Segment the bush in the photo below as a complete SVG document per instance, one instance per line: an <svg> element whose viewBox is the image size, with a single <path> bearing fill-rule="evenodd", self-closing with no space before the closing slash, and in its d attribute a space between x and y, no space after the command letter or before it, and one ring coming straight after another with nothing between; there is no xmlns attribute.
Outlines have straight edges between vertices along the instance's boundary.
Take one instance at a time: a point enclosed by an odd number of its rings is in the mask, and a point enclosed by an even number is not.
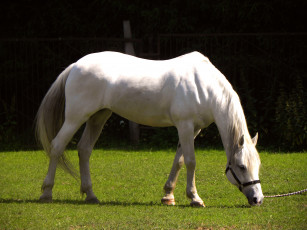
<svg viewBox="0 0 307 230"><path fill-rule="evenodd" d="M303 82L300 76L296 76L294 82L294 87L289 93L286 89L285 85L281 83L279 96L276 103L276 120L275 133L278 135L281 146L292 149L306 149L307 139L307 126L306 101L306 93L303 87Z"/></svg>

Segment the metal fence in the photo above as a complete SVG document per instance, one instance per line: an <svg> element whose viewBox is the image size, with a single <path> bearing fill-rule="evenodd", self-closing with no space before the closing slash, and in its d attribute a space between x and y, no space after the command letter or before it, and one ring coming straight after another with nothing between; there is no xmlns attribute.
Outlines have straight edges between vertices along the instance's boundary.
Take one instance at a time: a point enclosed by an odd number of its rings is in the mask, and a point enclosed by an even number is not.
<svg viewBox="0 0 307 230"><path fill-rule="evenodd" d="M306 76L307 59L305 59L307 34L197 34L165 34L141 40L133 40L137 56L155 59L168 59L195 50L203 53L220 69L239 92L239 95L251 96L255 99L254 106L268 117L272 114L274 108L268 106L271 101L276 99L278 87L276 87L281 81L292 86L291 79L296 76L301 76L304 80ZM0 112L0 135L4 135L6 129L11 129L12 134L26 133L33 128L33 121L40 102L53 81L64 68L86 54L107 50L123 52L125 39L89 38L72 38L68 39L12 39L0 40ZM247 111L247 116L254 116L252 111ZM251 102L243 98L243 104ZM245 89L249 87L249 92ZM256 95L261 93L261 97Z"/></svg>

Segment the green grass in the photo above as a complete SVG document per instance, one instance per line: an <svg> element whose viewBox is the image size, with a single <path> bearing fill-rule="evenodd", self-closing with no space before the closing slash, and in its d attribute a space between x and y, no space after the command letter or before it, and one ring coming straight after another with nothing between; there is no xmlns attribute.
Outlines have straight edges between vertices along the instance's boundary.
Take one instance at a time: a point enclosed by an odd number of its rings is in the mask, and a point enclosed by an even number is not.
<svg viewBox="0 0 307 230"><path fill-rule="evenodd" d="M55 202L47 204L39 204L40 188L47 170L48 160L41 151L0 152L0 229L131 229L307 229L306 212L307 203L306 194L280 198L266 199L261 207L250 207L244 195L228 182L224 174L226 159L224 151L210 150L196 150L197 164L196 181L199 194L203 199L207 207L199 209L189 207L189 201L185 196L185 168L181 172L175 193L177 206L169 207L159 204L163 194L163 186L169 173L174 156L173 150L155 151L145 150L135 151L113 150L94 150L91 160L91 166L93 186L95 193L102 203L98 205L84 204L79 191L79 183L59 169L57 172L53 196ZM263 152L260 154L262 162L261 173L262 187L265 195L301 190L307 187L307 153L276 154ZM72 160L77 167L77 151L69 151Z"/></svg>

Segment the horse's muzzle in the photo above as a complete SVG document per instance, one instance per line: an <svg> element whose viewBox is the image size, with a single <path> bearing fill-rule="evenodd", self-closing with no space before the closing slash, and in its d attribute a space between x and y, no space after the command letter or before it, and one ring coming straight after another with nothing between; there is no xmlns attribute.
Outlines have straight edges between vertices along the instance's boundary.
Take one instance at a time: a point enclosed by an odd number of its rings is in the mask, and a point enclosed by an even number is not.
<svg viewBox="0 0 307 230"><path fill-rule="evenodd" d="M250 199L248 199L249 204L253 206L260 206L263 202L263 195L262 197L258 198L260 197L254 197Z"/></svg>
<svg viewBox="0 0 307 230"><path fill-rule="evenodd" d="M252 186L246 188L242 191L247 198L250 205L253 206L260 206L263 202L264 196L263 196L260 184Z"/></svg>

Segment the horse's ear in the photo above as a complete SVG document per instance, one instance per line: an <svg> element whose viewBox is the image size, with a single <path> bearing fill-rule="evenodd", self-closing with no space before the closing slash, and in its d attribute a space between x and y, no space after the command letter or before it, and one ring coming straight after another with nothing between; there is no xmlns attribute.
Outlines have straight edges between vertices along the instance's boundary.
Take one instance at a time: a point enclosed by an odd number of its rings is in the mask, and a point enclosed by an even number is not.
<svg viewBox="0 0 307 230"><path fill-rule="evenodd" d="M244 143L244 135L243 135L239 138L238 145L239 148L243 147Z"/></svg>
<svg viewBox="0 0 307 230"><path fill-rule="evenodd" d="M258 131L253 139L252 137L252 141L255 146L256 146L258 138Z"/></svg>

